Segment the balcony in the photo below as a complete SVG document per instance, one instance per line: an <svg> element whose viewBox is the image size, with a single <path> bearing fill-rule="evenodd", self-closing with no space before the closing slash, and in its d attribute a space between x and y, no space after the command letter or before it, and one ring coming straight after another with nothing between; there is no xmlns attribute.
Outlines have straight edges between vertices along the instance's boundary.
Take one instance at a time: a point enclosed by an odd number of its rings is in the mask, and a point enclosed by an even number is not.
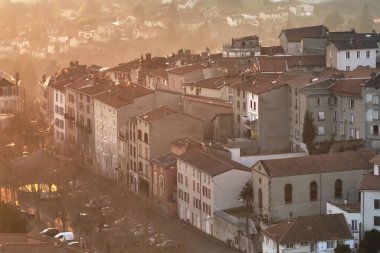
<svg viewBox="0 0 380 253"><path fill-rule="evenodd" d="M64 118L67 120L71 121L75 121L75 116L71 115L68 113L64 113Z"/></svg>

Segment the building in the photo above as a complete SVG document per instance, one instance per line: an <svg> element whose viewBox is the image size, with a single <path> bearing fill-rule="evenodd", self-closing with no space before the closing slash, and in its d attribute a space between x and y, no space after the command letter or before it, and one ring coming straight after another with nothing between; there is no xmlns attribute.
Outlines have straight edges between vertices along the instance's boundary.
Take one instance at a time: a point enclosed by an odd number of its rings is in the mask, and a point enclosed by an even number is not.
<svg viewBox="0 0 380 253"><path fill-rule="evenodd" d="M252 168L253 193L254 193L253 204L255 211L268 223L280 221L292 217L325 213L327 201L342 201L348 198L353 201L357 201L356 187L358 183L360 175L368 171L371 167L369 160L374 157L374 151L357 151L351 152L335 153L283 159L265 160L257 162Z"/></svg>
<svg viewBox="0 0 380 253"><path fill-rule="evenodd" d="M335 247L339 244L344 244L349 245L352 250L353 246L352 234L347 224L343 214L332 214L328 215L324 214L319 215L303 216L289 219L267 228L261 231L264 239L262 245L263 253L271 253L276 252L280 253L289 252L313 252L317 253L322 252L329 253L333 253Z"/></svg>
<svg viewBox="0 0 380 253"><path fill-rule="evenodd" d="M286 54L294 55L295 54L303 54L303 48L306 47L302 44L312 44L308 47L318 48L318 49L322 48L324 51L327 41L327 37L328 29L322 25L306 27L287 29L283 29L279 35L280 43Z"/></svg>
<svg viewBox="0 0 380 253"><path fill-rule="evenodd" d="M126 63L120 63L119 65L106 70L106 75L110 77L113 82L118 83L116 82L121 83L129 81L131 81L131 69L138 63L134 60Z"/></svg>
<svg viewBox="0 0 380 253"><path fill-rule="evenodd" d="M288 109L283 105L288 103L288 86L279 79L279 74L273 75L262 75L238 83L231 86L234 91L234 102L233 106L234 118L234 130L235 138L244 138L252 141L255 147L256 153L272 151L288 150L289 144L287 140L289 133L287 124L284 125L284 122L288 122Z"/></svg>
<svg viewBox="0 0 380 253"><path fill-rule="evenodd" d="M170 143L181 138L187 137L202 140L203 138L203 126L204 122L200 119L194 116L176 110L163 104L147 112L140 114L136 117L135 130L136 139L135 140L135 145L137 149L137 159L133 160L133 165L136 160L137 168L133 167L136 171L132 170L132 175L136 180L136 172L137 174L137 187L137 191L142 194L147 196L151 196L153 188L152 171L150 164L151 159L165 154L170 151ZM134 123L135 118L130 119L130 125ZM131 149L129 153L133 151Z"/></svg>
<svg viewBox="0 0 380 253"><path fill-rule="evenodd" d="M374 149L379 150L380 148L379 113L380 108L379 105L379 99L380 93L378 88L380 87L380 76L378 73L376 76L369 80L364 83L364 95L365 101L363 101L365 104L365 118L366 124L365 129L365 133L366 147Z"/></svg>
<svg viewBox="0 0 380 253"><path fill-rule="evenodd" d="M353 38L348 39L350 40L333 41L328 44L326 48L326 66L330 68L335 68L339 70L343 70L348 71L352 70L360 66L365 66L373 68L377 67L376 66L376 55L378 47L377 43L374 41L369 41L357 40Z"/></svg>
<svg viewBox="0 0 380 253"><path fill-rule="evenodd" d="M256 36L250 36L238 38L232 38L232 39L231 43L224 44L223 47L222 51L223 55L223 58L253 58L256 56L260 55L261 50L261 46L259 43L259 37L255 35Z"/></svg>
<svg viewBox="0 0 380 253"><path fill-rule="evenodd" d="M289 11L295 16L313 16L314 12L314 6L306 4L299 4L301 5L293 6L289 7Z"/></svg>
<svg viewBox="0 0 380 253"><path fill-rule="evenodd" d="M347 202L347 201L343 203L327 202L326 205L326 213L329 214L343 214L350 229L353 235L353 249L356 250L358 249L360 241L360 230L361 222L360 203L358 202Z"/></svg>
<svg viewBox="0 0 380 253"><path fill-rule="evenodd" d="M153 107L155 103L154 98L154 92L146 88L139 85L130 83L130 84L115 86L108 90L108 92L102 93L94 96L94 114L95 150L95 156L96 160L94 162L98 173L117 180L119 175L118 166L118 153L119 155L117 140L121 127L126 123L129 118L148 109Z"/></svg>
<svg viewBox="0 0 380 253"><path fill-rule="evenodd" d="M177 162L178 214L180 219L188 221L190 224L208 234L214 235L214 215L216 211L242 206L238 200L241 187L246 183L250 176L250 173L248 168L223 157L211 154L199 149L193 149L177 157Z"/></svg>
<svg viewBox="0 0 380 253"><path fill-rule="evenodd" d="M358 190L360 191L361 207L360 205L361 213L361 240L363 237L365 232L370 230L375 229L380 231L380 173L379 169L380 161L380 156L378 155L369 161L373 164L374 168L373 174L367 173L363 174L358 184Z"/></svg>
<svg viewBox="0 0 380 253"><path fill-rule="evenodd" d="M21 106L23 102L22 99L22 93L21 89L19 85L21 81L14 77L3 72L0 72L0 113L15 113L21 110Z"/></svg>

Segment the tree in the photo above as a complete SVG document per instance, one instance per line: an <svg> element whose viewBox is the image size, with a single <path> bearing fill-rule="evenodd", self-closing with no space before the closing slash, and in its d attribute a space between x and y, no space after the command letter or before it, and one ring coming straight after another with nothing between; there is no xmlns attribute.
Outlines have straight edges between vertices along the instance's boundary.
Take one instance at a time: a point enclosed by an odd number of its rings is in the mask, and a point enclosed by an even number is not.
<svg viewBox="0 0 380 253"><path fill-rule="evenodd" d="M12 205L1 202L0 203L0 233L25 233L26 231L27 222L25 218L22 217L20 212L15 209Z"/></svg>
<svg viewBox="0 0 380 253"><path fill-rule="evenodd" d="M239 197L242 199L250 202L253 198L253 188L252 181L250 178L242 187L242 188L239 194Z"/></svg>
<svg viewBox="0 0 380 253"><path fill-rule="evenodd" d="M378 230L374 229L365 232L363 240L363 245L362 245L364 248L366 253L376 253L379 251L380 247L380 233Z"/></svg>
<svg viewBox="0 0 380 253"><path fill-rule="evenodd" d="M350 245L342 244L338 244L336 248L334 249L334 253L350 253L352 252L349 246Z"/></svg>
<svg viewBox="0 0 380 253"><path fill-rule="evenodd" d="M344 23L344 20L340 14L341 13L335 12L331 13L329 13L326 17L324 23L329 29L335 29L340 25Z"/></svg>
<svg viewBox="0 0 380 253"><path fill-rule="evenodd" d="M303 141L306 145L309 153L312 153L314 149L314 140L317 135L317 129L314 124L314 120L311 112L307 111L305 113L304 120L302 138Z"/></svg>

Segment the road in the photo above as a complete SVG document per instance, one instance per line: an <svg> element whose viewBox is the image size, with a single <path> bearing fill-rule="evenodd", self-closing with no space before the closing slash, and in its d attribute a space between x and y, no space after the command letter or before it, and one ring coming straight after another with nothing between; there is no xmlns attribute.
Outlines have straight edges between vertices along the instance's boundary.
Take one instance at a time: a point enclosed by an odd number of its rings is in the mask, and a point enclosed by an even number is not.
<svg viewBox="0 0 380 253"><path fill-rule="evenodd" d="M149 200L143 197L139 197L132 193L126 192L108 180L100 178L98 176L86 174L79 179L83 182L86 182L81 189L85 194L80 197L67 197L60 201L52 200L41 201L40 206L41 222L35 229L40 231L44 226L51 226L54 222L57 227L61 229L60 224L56 217L57 208L65 208L69 218L67 226L69 230L73 230L78 239L78 235L85 237L90 241L91 248L91 252L105 253L134 252L149 253L162 252L154 248L150 248L146 245L145 240L140 238L137 246L130 245L137 240L127 232L137 223L148 224L153 227L154 233L165 233L171 238L183 242L183 248L173 251L173 253L232 253L237 251L228 247L225 243L218 240L196 229L189 224L183 225L184 223L176 219L167 218L160 216L158 211L153 208ZM135 223L124 224L124 227L119 228L119 233L106 233L97 231L98 221L94 221L87 229L87 232L83 232L83 226L74 219L69 217L75 217L78 212L89 211L84 207L90 197L100 196L105 195L110 196L111 202L110 208L117 210L114 214L105 218L105 223L113 225L114 221L121 217L126 217L126 219ZM36 201L30 201L24 200L24 205L32 206Z"/></svg>

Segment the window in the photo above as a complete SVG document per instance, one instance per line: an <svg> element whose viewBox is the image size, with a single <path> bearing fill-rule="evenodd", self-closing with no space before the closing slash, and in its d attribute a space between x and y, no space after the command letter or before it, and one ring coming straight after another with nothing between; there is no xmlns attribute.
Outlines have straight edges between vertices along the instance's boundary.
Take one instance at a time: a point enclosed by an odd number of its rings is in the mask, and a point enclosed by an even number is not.
<svg viewBox="0 0 380 253"><path fill-rule="evenodd" d="M348 51L346 51L346 59L350 59L350 52Z"/></svg>
<svg viewBox="0 0 380 253"><path fill-rule="evenodd" d="M307 242L301 242L301 246L308 246L310 244Z"/></svg>
<svg viewBox="0 0 380 253"><path fill-rule="evenodd" d="M318 120L319 120L322 121L320 120L325 120L325 116L324 112L318 112Z"/></svg>
<svg viewBox="0 0 380 253"><path fill-rule="evenodd" d="M294 248L294 244L286 244L286 248L289 249L290 249Z"/></svg>
<svg viewBox="0 0 380 253"><path fill-rule="evenodd" d="M310 200L312 201L316 201L318 196L318 187L316 182L314 180L310 185Z"/></svg>
<svg viewBox="0 0 380 253"><path fill-rule="evenodd" d="M324 127L323 126L319 126L318 129L318 135L324 135Z"/></svg>
<svg viewBox="0 0 380 253"><path fill-rule="evenodd" d="M335 198L342 198L342 180L339 179L335 181Z"/></svg>
<svg viewBox="0 0 380 253"><path fill-rule="evenodd" d="M352 109L354 108L355 102L354 104L354 99L350 98L349 101L349 108Z"/></svg>
<svg viewBox="0 0 380 253"><path fill-rule="evenodd" d="M316 98L316 106L320 106L321 105L321 101L320 98Z"/></svg>
<svg viewBox="0 0 380 253"><path fill-rule="evenodd" d="M240 109L240 101L237 101L237 108Z"/></svg>
<svg viewBox="0 0 380 253"><path fill-rule="evenodd" d="M360 56L360 51L357 51L357 57L359 60Z"/></svg>
<svg viewBox="0 0 380 253"><path fill-rule="evenodd" d="M371 134L374 135L379 135L379 126L377 125L373 125L370 129Z"/></svg>
<svg viewBox="0 0 380 253"><path fill-rule="evenodd" d="M380 209L380 199L374 199L374 209Z"/></svg>
<svg viewBox="0 0 380 253"><path fill-rule="evenodd" d="M243 110L246 111L246 104L247 103L243 102Z"/></svg>
<svg viewBox="0 0 380 253"><path fill-rule="evenodd" d="M372 97L372 101L373 105L378 105L379 103L379 99L378 95L373 95Z"/></svg>
<svg viewBox="0 0 380 253"><path fill-rule="evenodd" d="M337 97L333 96L332 96L328 98L328 104L331 105L336 105L337 103Z"/></svg>
<svg viewBox="0 0 380 253"><path fill-rule="evenodd" d="M366 58L370 58L370 51L368 49L366 52Z"/></svg>
<svg viewBox="0 0 380 253"><path fill-rule="evenodd" d="M140 130L138 130L138 139L141 140L142 140L142 131Z"/></svg>
<svg viewBox="0 0 380 253"><path fill-rule="evenodd" d="M237 123L240 123L240 115L235 115L237 116L236 121L237 119Z"/></svg>
<svg viewBox="0 0 380 253"><path fill-rule="evenodd" d="M333 111L333 121L336 121L337 119L337 112L335 111Z"/></svg>
<svg viewBox="0 0 380 253"><path fill-rule="evenodd" d="M373 117L372 116L373 120L378 120L379 118L379 111L378 110L374 110L372 114L374 115L372 115Z"/></svg>
<svg viewBox="0 0 380 253"><path fill-rule="evenodd" d="M237 89L237 96L240 97L240 89Z"/></svg>
<svg viewBox="0 0 380 253"><path fill-rule="evenodd" d="M380 226L380 216L374 216L374 226Z"/></svg>
<svg viewBox="0 0 380 253"><path fill-rule="evenodd" d="M326 242L327 246L327 249L331 249L334 248L334 241L328 241Z"/></svg>
<svg viewBox="0 0 380 253"><path fill-rule="evenodd" d="M346 66L346 71L350 71L350 66Z"/></svg>
<svg viewBox="0 0 380 253"><path fill-rule="evenodd" d="M354 114L350 113L349 116L349 122L350 124L354 124Z"/></svg>
<svg viewBox="0 0 380 253"><path fill-rule="evenodd" d="M291 203L292 201L292 186L291 184L287 184L286 186L285 184L285 190L284 188L285 194L285 203Z"/></svg>
<svg viewBox="0 0 380 253"><path fill-rule="evenodd" d="M356 220L351 220L351 229L354 231L358 231L358 221Z"/></svg>
<svg viewBox="0 0 380 253"><path fill-rule="evenodd" d="M148 134L146 133L144 133L144 142L147 143L148 143Z"/></svg>

